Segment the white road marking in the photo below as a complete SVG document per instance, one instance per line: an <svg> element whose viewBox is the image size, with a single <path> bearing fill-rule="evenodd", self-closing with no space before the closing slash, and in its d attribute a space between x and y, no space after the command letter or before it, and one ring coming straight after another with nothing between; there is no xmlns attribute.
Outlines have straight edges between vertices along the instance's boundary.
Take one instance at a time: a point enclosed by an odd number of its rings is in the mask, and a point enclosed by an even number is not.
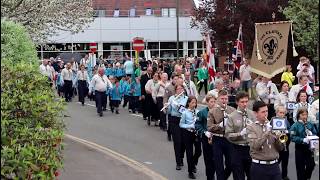
<svg viewBox="0 0 320 180"><path fill-rule="evenodd" d="M124 155L116 152L106 147L100 145L93 142L82 139L68 134L65 134L65 137L83 144L87 146L97 150L114 158L141 172L147 175L153 179L156 180L167 180L167 178L163 176L152 170L146 166Z"/></svg>

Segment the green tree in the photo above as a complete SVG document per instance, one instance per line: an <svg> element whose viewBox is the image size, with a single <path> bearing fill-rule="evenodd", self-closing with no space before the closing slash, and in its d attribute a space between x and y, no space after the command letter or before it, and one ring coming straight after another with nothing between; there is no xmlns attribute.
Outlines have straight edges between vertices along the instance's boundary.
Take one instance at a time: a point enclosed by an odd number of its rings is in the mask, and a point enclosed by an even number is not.
<svg viewBox="0 0 320 180"><path fill-rule="evenodd" d="M2 52L1 59L1 179L53 179L58 174L57 172L62 166L62 140L65 126L63 121L62 114L64 107L63 100L56 97L48 82L47 78L39 73L37 61L36 52L30 38L23 27L11 22L1 21L1 29L3 34L6 38L1 37L1 45L6 47L5 53Z"/></svg>
<svg viewBox="0 0 320 180"><path fill-rule="evenodd" d="M5 61L14 63L18 63L23 61L27 61L31 63L38 63L38 60L35 46L31 40L31 39L25 28L21 25L8 21L3 21L2 19L1 24L1 61L3 62Z"/></svg>
<svg viewBox="0 0 320 180"><path fill-rule="evenodd" d="M318 49L319 23L318 19L319 17L319 0L290 0L288 5L285 9L280 9L286 17L289 20L293 21L293 30L296 37L296 41L295 42L298 47L304 48L313 60L318 60L317 53Z"/></svg>

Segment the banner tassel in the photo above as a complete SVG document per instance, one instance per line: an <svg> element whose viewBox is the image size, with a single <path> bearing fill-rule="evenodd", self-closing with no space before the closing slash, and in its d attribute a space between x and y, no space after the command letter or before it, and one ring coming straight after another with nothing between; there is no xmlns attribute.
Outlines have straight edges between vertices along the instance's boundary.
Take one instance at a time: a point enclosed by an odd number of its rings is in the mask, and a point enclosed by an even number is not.
<svg viewBox="0 0 320 180"><path fill-rule="evenodd" d="M292 23L292 21L290 26L291 30L291 36L292 34L291 38L292 36L293 51L293 57L297 57L298 55L298 54L295 48L294 40L292 26L293 26Z"/></svg>
<svg viewBox="0 0 320 180"><path fill-rule="evenodd" d="M256 26L258 25L255 24L255 36L257 51L257 57L260 62L262 59L262 57L261 57L258 45L258 40L257 35L258 37L257 32L257 27Z"/></svg>

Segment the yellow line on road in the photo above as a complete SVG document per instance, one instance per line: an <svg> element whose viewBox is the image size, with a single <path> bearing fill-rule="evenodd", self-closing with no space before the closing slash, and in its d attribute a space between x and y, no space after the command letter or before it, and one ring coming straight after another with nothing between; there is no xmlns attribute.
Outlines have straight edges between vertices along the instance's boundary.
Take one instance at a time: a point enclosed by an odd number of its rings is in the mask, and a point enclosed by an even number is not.
<svg viewBox="0 0 320 180"><path fill-rule="evenodd" d="M95 143L67 134L65 134L65 137L83 144L87 146L97 150L114 158L122 162L138 171L139 171L145 174L155 180L168 180L167 178L163 176L152 170L146 166L126 156L116 152L110 149Z"/></svg>

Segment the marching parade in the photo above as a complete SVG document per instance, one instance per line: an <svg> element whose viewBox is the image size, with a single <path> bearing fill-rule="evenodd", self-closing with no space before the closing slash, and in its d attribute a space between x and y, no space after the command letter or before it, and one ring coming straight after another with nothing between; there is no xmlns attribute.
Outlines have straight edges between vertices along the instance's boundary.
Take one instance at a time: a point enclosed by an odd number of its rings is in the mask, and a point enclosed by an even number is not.
<svg viewBox="0 0 320 180"><path fill-rule="evenodd" d="M252 84L252 74L249 62L243 61L237 78L233 80L228 71L218 69L214 78L209 82L208 64L204 58L188 58L173 62L155 59L146 61L146 67L143 63L135 64L133 58L127 57L122 61L117 59L112 62L103 60L98 63L91 52L78 62L65 63L59 58L44 59L40 67L40 72L48 77L50 84L66 102L79 101L84 107L86 98L96 100L97 117L110 116L107 112L108 106L111 112L118 114L124 110L134 114L141 113L148 126L157 126L166 133L168 141L173 141L173 147L175 156L176 170L180 170L184 164L183 160L186 156L188 175L189 179L195 179L199 157L203 154L207 179L225 180L232 176L234 180L251 179L260 179L273 180L288 179L289 142L295 143L296 172L298 180L310 179L315 165L315 159L319 156L318 145L314 145L319 135L319 107L318 100L314 100L314 96L318 96L319 91L314 84L314 72L306 57L300 57L301 68L307 69L308 74L288 77L287 73L290 65L283 71L281 84L277 85L268 78L261 76L254 88ZM292 84L294 78L299 78L299 84ZM197 108L198 103L205 104L206 108ZM252 109L248 109L251 102Z"/></svg>
<svg viewBox="0 0 320 180"><path fill-rule="evenodd" d="M319 179L319 138L320 134L319 119L319 0L95 0L4 0L1 6L1 179L12 180L19 179L110 180L126 179L135 180L174 180L195 179L218 180L312 180Z"/></svg>

